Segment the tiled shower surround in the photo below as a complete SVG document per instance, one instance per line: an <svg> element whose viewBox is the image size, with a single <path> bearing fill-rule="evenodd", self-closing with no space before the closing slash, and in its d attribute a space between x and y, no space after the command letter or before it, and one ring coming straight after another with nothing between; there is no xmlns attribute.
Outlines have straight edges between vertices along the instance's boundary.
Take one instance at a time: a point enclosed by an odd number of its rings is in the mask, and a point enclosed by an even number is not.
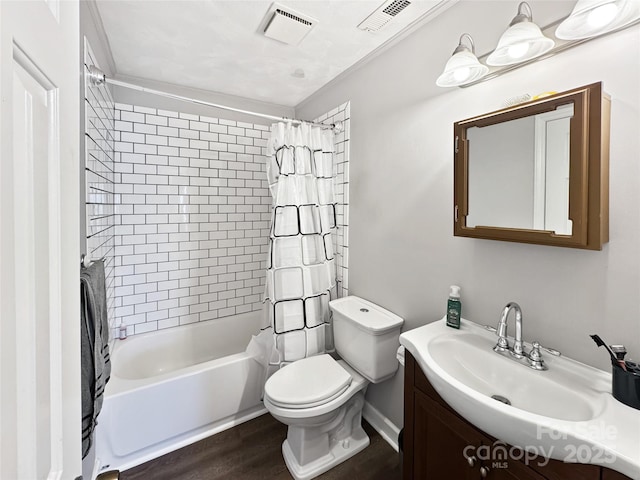
<svg viewBox="0 0 640 480"><path fill-rule="evenodd" d="M114 292L115 279L114 270L114 237L115 231L114 198L115 179L114 170L114 103L109 88L104 84L96 86L86 82L84 89L84 124L86 211L86 251L90 259L104 259L108 321L110 326L114 327L114 307L115 303ZM85 39L84 50L85 70L90 65L98 65L89 43Z"/></svg>
<svg viewBox="0 0 640 480"><path fill-rule="evenodd" d="M338 289L338 296L341 298L349 294L348 266L349 238L348 234L349 216L349 158L350 126L350 102L347 102L316 119L314 121L327 124L335 124L342 121L344 128L342 132L335 135L334 170L336 205L336 218L337 234L334 239L334 251L336 255L336 270Z"/></svg>
<svg viewBox="0 0 640 480"><path fill-rule="evenodd" d="M115 179L116 203L115 272L116 276L115 325L125 324L129 335L258 310L262 311L271 210L271 199L267 183L264 158L269 130L268 126L115 103ZM336 252L344 254L347 237L344 233L346 209L339 206ZM343 153L349 138L342 135L336 155L342 165L335 167L344 173L348 154ZM346 262L338 259L339 281L344 284L346 276ZM342 186L337 189L339 202L346 201L346 182L343 174ZM345 118L345 106L330 112L332 117Z"/></svg>
<svg viewBox="0 0 640 480"><path fill-rule="evenodd" d="M269 130L264 126L127 105L116 104L116 190L117 194L116 265L116 324L124 323L132 334L232 315L262 308L271 200L266 182L263 154Z"/></svg>

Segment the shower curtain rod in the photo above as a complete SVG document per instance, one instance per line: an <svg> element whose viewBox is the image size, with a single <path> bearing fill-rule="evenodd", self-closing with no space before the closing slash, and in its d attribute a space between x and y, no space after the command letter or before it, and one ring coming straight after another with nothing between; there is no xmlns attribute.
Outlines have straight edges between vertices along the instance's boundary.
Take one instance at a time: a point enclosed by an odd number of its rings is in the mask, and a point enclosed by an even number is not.
<svg viewBox="0 0 640 480"><path fill-rule="evenodd" d="M336 133L340 133L343 127L341 121L334 124L325 124L272 115L250 111L204 101L163 91L153 89L109 78L107 78L105 73L95 66L92 65L88 67L88 78L93 85L100 85L106 83L148 93L179 100L194 104L207 106L263 118L290 123L300 124L304 123L326 129L333 129Z"/></svg>

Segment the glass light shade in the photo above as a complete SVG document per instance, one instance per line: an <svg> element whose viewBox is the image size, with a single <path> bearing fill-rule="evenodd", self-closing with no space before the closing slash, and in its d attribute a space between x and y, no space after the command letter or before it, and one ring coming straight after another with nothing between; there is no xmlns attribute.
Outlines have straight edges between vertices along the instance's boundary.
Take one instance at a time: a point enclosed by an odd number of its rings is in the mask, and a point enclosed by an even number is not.
<svg viewBox="0 0 640 480"><path fill-rule="evenodd" d="M640 18L640 2L636 0L578 0L571 14L557 28L555 34L557 38L566 40L583 39L599 35L626 26Z"/></svg>
<svg viewBox="0 0 640 480"><path fill-rule="evenodd" d="M501 37L495 50L491 53L487 59L487 64L494 66L503 66L523 62L540 56L552 49L556 43L553 40L543 35L540 29L535 23L528 21L522 21L509 27Z"/></svg>
<svg viewBox="0 0 640 480"><path fill-rule="evenodd" d="M441 87L450 87L464 85L480 79L486 75L489 71L488 67L480 63L475 55L471 52L467 50L457 52L449 59L442 74L437 79L436 84Z"/></svg>

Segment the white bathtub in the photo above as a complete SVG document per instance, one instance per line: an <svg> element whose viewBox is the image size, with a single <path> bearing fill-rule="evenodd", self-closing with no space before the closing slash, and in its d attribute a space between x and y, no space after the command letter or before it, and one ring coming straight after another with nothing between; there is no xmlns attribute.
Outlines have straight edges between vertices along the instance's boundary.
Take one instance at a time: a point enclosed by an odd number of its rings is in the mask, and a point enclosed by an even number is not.
<svg viewBox="0 0 640 480"><path fill-rule="evenodd" d="M252 336L258 333L262 311L244 314L130 337L123 341L117 340L112 350L112 375L107 387L102 411L99 417L96 432L96 454L100 470L111 469L125 470L265 413L261 399L262 385L264 378L263 367L250 355L244 352Z"/></svg>

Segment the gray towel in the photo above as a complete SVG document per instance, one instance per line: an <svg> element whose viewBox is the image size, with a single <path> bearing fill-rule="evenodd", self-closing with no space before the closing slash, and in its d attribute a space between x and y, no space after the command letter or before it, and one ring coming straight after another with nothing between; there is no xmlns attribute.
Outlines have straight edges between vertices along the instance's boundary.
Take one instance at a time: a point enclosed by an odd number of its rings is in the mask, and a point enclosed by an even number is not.
<svg viewBox="0 0 640 480"><path fill-rule="evenodd" d="M93 433L102 405L105 386L110 377L111 366L109 355L109 330L107 310L104 263L100 261L95 261L87 268L81 268L81 371L82 393L82 458L86 456L91 446Z"/></svg>

